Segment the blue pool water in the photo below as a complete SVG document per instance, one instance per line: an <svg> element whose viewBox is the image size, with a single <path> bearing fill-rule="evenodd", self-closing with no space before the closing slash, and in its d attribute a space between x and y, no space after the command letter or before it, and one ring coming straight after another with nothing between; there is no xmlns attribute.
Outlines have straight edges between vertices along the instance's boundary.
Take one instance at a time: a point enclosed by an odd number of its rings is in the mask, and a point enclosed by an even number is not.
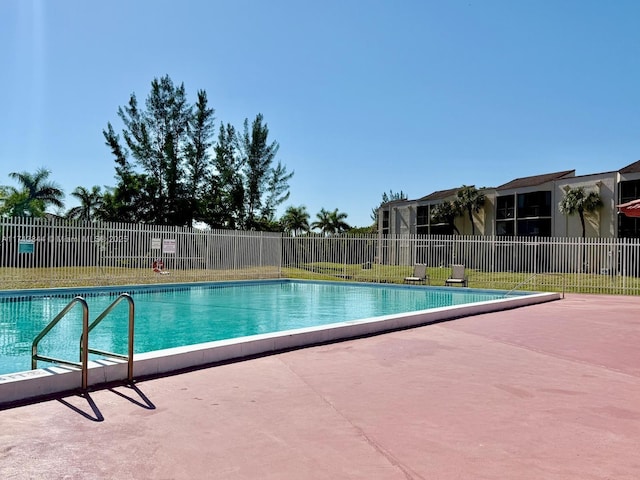
<svg viewBox="0 0 640 480"><path fill-rule="evenodd" d="M114 301L118 293L126 291L132 295L135 303L135 353L139 353L226 339L422 310L438 307L471 303L502 298L502 292L452 288L431 288L391 285L370 285L326 282L285 281L250 282L164 287L160 290L140 287L99 290L90 289L80 292L89 304L90 322ZM31 345L34 337L73 299L74 293L56 294L43 290L24 298L0 297L0 374L14 373L31 369ZM39 354L78 361L79 339L82 329L82 309L77 306L57 324L39 345ZM124 354L127 350L128 302L122 302L90 334L90 347ZM38 362L39 367L47 366L47 362Z"/></svg>

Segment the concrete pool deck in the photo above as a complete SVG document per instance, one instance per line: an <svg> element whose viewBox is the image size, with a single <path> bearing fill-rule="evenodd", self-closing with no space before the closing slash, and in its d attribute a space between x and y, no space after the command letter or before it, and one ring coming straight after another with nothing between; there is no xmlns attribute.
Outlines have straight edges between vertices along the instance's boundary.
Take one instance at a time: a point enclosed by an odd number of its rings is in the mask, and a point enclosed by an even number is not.
<svg viewBox="0 0 640 480"><path fill-rule="evenodd" d="M639 479L640 473L640 297L569 295L563 300L468 317L442 323L292 351L139 382L132 387L122 386L94 391L85 396L70 395L0 411L0 479L100 479L104 478L165 479L219 478L242 479Z"/></svg>

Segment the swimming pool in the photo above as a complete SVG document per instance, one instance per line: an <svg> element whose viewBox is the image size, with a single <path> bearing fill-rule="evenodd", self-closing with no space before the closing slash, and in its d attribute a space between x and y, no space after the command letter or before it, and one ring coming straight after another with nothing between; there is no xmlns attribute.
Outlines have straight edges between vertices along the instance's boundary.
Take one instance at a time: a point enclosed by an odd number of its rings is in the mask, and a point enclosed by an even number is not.
<svg viewBox="0 0 640 480"><path fill-rule="evenodd" d="M82 295L89 305L91 322L122 292L129 292L135 301L135 376L154 375L226 360L430 323L467 315L511 308L560 298L558 294L516 292L507 296L500 291L439 287L284 280L267 280L181 285L151 285L126 287L88 288L80 290L56 289L0 293L0 403L78 388L78 370L39 362L37 370L31 370L31 341L75 295ZM78 360L81 308L75 308L40 343L39 353L69 360ZM126 354L127 302L122 302L90 335L90 347ZM89 385L127 378L122 362L94 358L89 367ZM22 387L6 386L13 382L23 382Z"/></svg>
<svg viewBox="0 0 640 480"><path fill-rule="evenodd" d="M136 307L134 353L141 353L214 341L361 319L497 299L505 295L501 292L447 288L429 289L404 286L279 281L275 282L213 284L155 290L134 288L127 289L134 299ZM40 332L68 303L73 294L35 293L21 300L0 302L0 375L31 369L31 343ZM63 359L77 360L81 327L81 310L78 306L43 339L39 346L39 353ZM90 347L127 354L127 304L119 307L90 334ZM118 290L89 290L83 293L91 311L90 321L109 306Z"/></svg>

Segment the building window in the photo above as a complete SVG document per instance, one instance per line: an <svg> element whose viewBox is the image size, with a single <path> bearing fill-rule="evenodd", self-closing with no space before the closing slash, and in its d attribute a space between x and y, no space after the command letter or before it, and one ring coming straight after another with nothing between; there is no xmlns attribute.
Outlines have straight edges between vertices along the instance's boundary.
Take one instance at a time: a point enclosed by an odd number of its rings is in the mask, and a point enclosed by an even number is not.
<svg viewBox="0 0 640 480"><path fill-rule="evenodd" d="M551 236L551 211L551 191L539 191L529 193L500 196L496 198L496 235L501 236Z"/></svg>
<svg viewBox="0 0 640 480"><path fill-rule="evenodd" d="M429 235L429 206L417 206L416 211L416 234L421 235Z"/></svg>
<svg viewBox="0 0 640 480"><path fill-rule="evenodd" d="M515 223L512 219L507 221L496 221L496 234L499 236L515 236Z"/></svg>
<svg viewBox="0 0 640 480"><path fill-rule="evenodd" d="M514 205L515 203L513 194L507 196L497 197L496 201L497 205L496 218L499 220L514 219Z"/></svg>
<svg viewBox="0 0 640 480"><path fill-rule="evenodd" d="M431 234L438 235L452 235L454 234L454 230L452 226L448 224L434 224L436 225L431 225Z"/></svg>
<svg viewBox="0 0 640 480"><path fill-rule="evenodd" d="M389 210L385 210L383 211L382 222L382 233L385 234L389 234Z"/></svg>
<svg viewBox="0 0 640 480"><path fill-rule="evenodd" d="M624 203L640 198L640 180L635 180L633 181L626 181L620 182L621 203Z"/></svg>
<svg viewBox="0 0 640 480"><path fill-rule="evenodd" d="M496 234L499 236L515 236L515 195L508 195L506 196L500 196L496 198Z"/></svg>
<svg viewBox="0 0 640 480"><path fill-rule="evenodd" d="M627 216L621 213L618 216L618 236L621 238L640 238L640 218L627 217ZM620 203L625 203L640 198L640 180L635 180L633 181L626 181L620 182Z"/></svg>
<svg viewBox="0 0 640 480"><path fill-rule="evenodd" d="M640 218L627 217L627 216L623 214L618 214L618 236L621 238L640 238Z"/></svg>
<svg viewBox="0 0 640 480"><path fill-rule="evenodd" d="M428 217L429 219L428 210L428 206L418 206L417 209L417 216L416 220L417 226L424 226L428 225Z"/></svg>
<svg viewBox="0 0 640 480"><path fill-rule="evenodd" d="M517 231L519 236L534 236L551 237L551 218L546 219L519 219L517 223Z"/></svg>
<svg viewBox="0 0 640 480"><path fill-rule="evenodd" d="M544 217L551 217L551 191L540 191L523 194L518 194L517 197L518 201L517 212L517 218ZM519 231L518 235L522 235Z"/></svg>

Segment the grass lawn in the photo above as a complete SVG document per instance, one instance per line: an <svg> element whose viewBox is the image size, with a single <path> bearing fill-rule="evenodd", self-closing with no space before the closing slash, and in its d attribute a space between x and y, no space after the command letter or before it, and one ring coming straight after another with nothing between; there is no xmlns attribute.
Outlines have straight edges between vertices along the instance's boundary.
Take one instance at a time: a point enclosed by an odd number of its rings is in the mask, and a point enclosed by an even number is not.
<svg viewBox="0 0 640 480"><path fill-rule="evenodd" d="M508 290L514 289L521 290L568 292L577 293L626 294L640 294L640 278L593 274L538 273L534 276L529 273L505 272L485 272L467 269L466 273L468 277L470 287L491 289ZM282 268L282 276L288 278L395 283L403 283L405 277L413 275L413 268L409 266L379 265L351 265L324 263L310 263L301 268ZM450 273L450 268L431 267L427 269L430 286L443 286Z"/></svg>
<svg viewBox="0 0 640 480"><path fill-rule="evenodd" d="M320 262L291 267L261 267L227 270L209 270L203 269L175 270L166 275L155 274L151 269L143 269L120 267L98 267L18 268L0 268L0 290L39 288L118 285L242 280L274 278L282 278L388 283L402 284L405 277L412 275L413 268L409 266L366 264L344 264ZM540 273L533 276L529 273L505 272L484 272L467 269L469 287L506 290L563 291L577 293L620 294L640 294L640 278L593 274L562 274ZM450 272L450 268L427 268L430 286L443 286Z"/></svg>

